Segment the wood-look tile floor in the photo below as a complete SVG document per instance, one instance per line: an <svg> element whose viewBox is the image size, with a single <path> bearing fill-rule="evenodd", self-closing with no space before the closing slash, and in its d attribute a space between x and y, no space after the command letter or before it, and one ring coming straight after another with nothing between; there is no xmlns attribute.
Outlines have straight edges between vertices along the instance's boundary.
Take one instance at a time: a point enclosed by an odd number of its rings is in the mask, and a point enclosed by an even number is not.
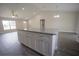
<svg viewBox="0 0 79 59"><path fill-rule="evenodd" d="M40 54L35 52L27 47L23 45L19 42L17 32L9 32L11 33L7 33L1 34L0 32L0 56L42 56ZM72 46L75 47L73 46L77 46L77 48L71 49L70 50L62 51L62 48L61 50L57 50L54 56L73 56L71 55L76 56L78 56L79 54L79 48L78 50L79 46L79 43L76 43L74 40L73 44L74 43L76 44Z"/></svg>
<svg viewBox="0 0 79 59"><path fill-rule="evenodd" d="M20 43L18 39L17 32L12 32L10 33L0 34L0 56L41 56L39 54L35 52L24 46Z"/></svg>

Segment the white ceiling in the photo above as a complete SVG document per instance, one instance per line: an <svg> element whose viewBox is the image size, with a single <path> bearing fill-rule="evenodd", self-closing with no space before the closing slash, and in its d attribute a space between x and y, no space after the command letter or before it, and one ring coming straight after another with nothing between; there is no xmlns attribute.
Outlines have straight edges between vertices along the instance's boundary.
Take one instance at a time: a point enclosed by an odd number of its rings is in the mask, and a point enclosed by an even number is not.
<svg viewBox="0 0 79 59"><path fill-rule="evenodd" d="M48 11L57 11L55 10L64 11L79 11L79 4L77 3L69 3L71 4L67 3L56 3L58 4L54 3L46 3L42 4L35 4L39 9L45 11L45 10Z"/></svg>
<svg viewBox="0 0 79 59"><path fill-rule="evenodd" d="M0 10L2 6L3 8L6 7L12 9L19 9L23 7L27 10L29 9L32 10L36 10L37 8L37 10L50 11L57 11L55 10L64 11L79 11L79 4L77 3L34 3L36 4L32 3L21 3L23 4L19 3L21 4L13 3L11 3L7 4L0 4Z"/></svg>
<svg viewBox="0 0 79 59"><path fill-rule="evenodd" d="M4 3L0 4L0 16L5 17L3 16L7 17L11 16L12 12L11 14L11 11L14 10L16 14L20 17L26 18L31 17L32 17L34 12L37 12L37 7L33 6L33 4L22 4L12 3L6 4L8 3L4 4L6 3L2 4ZM24 8L24 10L21 9Z"/></svg>
<svg viewBox="0 0 79 59"><path fill-rule="evenodd" d="M36 14L40 11L74 11L72 12L77 11L79 12L79 4L77 3L0 3L0 16L5 17L11 17L11 11L14 10L16 14L20 17L28 19L29 18L33 17L36 12ZM24 8L24 10L21 9Z"/></svg>

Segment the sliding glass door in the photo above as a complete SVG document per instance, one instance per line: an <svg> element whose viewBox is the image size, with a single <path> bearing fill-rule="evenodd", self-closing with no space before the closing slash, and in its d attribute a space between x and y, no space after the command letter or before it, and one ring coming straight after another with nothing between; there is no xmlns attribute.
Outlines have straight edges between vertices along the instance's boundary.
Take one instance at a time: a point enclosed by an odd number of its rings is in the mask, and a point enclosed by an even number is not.
<svg viewBox="0 0 79 59"><path fill-rule="evenodd" d="M4 30L7 30L16 29L16 22L13 20L2 20L2 22Z"/></svg>

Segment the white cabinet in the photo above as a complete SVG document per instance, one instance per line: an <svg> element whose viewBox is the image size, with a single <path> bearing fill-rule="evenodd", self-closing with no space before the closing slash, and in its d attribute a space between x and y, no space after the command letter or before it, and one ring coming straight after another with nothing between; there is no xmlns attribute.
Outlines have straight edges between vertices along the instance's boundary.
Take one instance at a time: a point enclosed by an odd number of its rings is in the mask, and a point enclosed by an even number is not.
<svg viewBox="0 0 79 59"><path fill-rule="evenodd" d="M42 45L42 43L43 45L42 40L38 39L40 40L36 40L36 50L41 53L42 53L43 48Z"/></svg>
<svg viewBox="0 0 79 59"><path fill-rule="evenodd" d="M49 45L49 41L44 40L40 39L38 40L36 40L36 47L37 51L45 55L49 55L49 51L50 47Z"/></svg>
<svg viewBox="0 0 79 59"><path fill-rule="evenodd" d="M35 39L30 39L30 47L35 50Z"/></svg>
<svg viewBox="0 0 79 59"><path fill-rule="evenodd" d="M36 51L37 51L45 55L51 55L50 44L51 46L51 39L50 38L52 37L44 34L42 35L43 34L39 34L38 38L36 40Z"/></svg>
<svg viewBox="0 0 79 59"><path fill-rule="evenodd" d="M22 32L22 31L18 31L18 38L21 43L26 44L27 42L26 40L28 40L26 39L26 33ZM25 39L26 39L26 40Z"/></svg>
<svg viewBox="0 0 79 59"><path fill-rule="evenodd" d="M44 55L52 55L52 35L39 33L32 32L26 31L19 31L18 34L20 42L31 48Z"/></svg>

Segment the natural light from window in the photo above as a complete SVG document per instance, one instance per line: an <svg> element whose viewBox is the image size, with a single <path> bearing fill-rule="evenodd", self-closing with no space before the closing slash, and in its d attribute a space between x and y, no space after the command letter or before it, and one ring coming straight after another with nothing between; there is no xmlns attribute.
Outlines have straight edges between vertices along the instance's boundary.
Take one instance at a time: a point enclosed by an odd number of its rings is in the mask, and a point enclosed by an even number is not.
<svg viewBox="0 0 79 59"><path fill-rule="evenodd" d="M4 30L16 29L16 22L15 21L3 20L2 22Z"/></svg>

